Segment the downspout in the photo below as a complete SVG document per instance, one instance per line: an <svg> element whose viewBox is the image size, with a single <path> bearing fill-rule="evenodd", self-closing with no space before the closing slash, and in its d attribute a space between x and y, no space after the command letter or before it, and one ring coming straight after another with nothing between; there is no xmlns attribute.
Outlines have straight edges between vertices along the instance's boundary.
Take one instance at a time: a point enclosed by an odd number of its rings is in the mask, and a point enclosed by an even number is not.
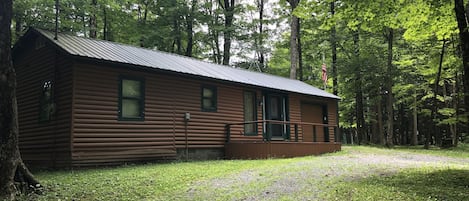
<svg viewBox="0 0 469 201"><path fill-rule="evenodd" d="M184 123L185 139L185 153L186 161L188 161L188 123L190 119L190 113L188 112L186 112L184 116Z"/></svg>
<svg viewBox="0 0 469 201"><path fill-rule="evenodd" d="M266 110L265 106L266 104L265 95L262 95L262 112L263 126L263 130L264 142L267 138L266 125Z"/></svg>

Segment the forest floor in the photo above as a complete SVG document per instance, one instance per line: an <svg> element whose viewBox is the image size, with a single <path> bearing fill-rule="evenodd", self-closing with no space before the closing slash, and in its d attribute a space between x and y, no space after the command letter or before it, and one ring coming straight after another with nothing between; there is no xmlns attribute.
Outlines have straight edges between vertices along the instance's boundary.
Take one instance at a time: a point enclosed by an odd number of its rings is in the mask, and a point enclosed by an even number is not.
<svg viewBox="0 0 469 201"><path fill-rule="evenodd" d="M246 160L234 160L194 162L182 162L167 164L155 164L137 165L90 170L42 172L36 174L46 187L46 193L40 196L32 195L23 198L38 200L469 200L469 150L426 150L402 148L394 149L354 146L344 146L343 151L331 154L288 159Z"/></svg>

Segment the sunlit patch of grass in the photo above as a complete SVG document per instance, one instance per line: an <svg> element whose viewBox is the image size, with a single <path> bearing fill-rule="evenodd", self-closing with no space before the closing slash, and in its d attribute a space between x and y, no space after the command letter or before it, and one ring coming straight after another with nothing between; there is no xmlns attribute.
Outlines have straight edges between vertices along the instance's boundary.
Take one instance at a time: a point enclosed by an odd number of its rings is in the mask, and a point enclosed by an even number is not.
<svg viewBox="0 0 469 201"><path fill-rule="evenodd" d="M442 148L435 146L430 146L429 149L423 149L423 145L415 146L394 146L391 148L387 148L383 146L377 146L379 145L371 146L344 145L342 146L342 150L346 152L357 152L361 153L380 154L392 154L396 152L394 151L416 153L433 155L438 156L442 156L462 158L469 158L469 144L459 143L457 147Z"/></svg>

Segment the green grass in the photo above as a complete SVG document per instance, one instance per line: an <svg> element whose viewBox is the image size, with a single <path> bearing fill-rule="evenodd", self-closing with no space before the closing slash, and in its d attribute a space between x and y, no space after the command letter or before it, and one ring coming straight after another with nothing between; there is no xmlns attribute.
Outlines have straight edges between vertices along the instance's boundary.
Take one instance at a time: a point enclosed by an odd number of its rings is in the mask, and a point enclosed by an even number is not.
<svg viewBox="0 0 469 201"><path fill-rule="evenodd" d="M469 144L460 143L457 147L445 148L441 148L434 146L430 146L428 150L424 149L423 150L423 146L398 146L394 147L394 149L417 153L427 154L434 155L443 156L454 157L465 158L469 158Z"/></svg>
<svg viewBox="0 0 469 201"><path fill-rule="evenodd" d="M289 159L246 160L230 160L191 162L178 162L163 164L130 165L118 167L89 169L69 171L45 171L35 172L36 177L40 180L45 187L44 195L30 195L21 197L22 200L189 200L240 200L251 198L262 200L269 199L262 194L269 193L278 182L294 176L307 168L311 175L316 171L322 170L332 173L339 171L347 174L332 176L320 174L313 177L298 177L304 180L298 183L290 190L273 197L277 200L303 200L307 199L318 200L467 200L469 196L469 164L454 163L430 163L417 167L397 169L399 171L389 173L387 165L365 165L347 159L356 159L364 155L371 154L375 157L384 157L399 153L404 153L424 155L435 155L457 159L469 158L468 145L464 145L460 148L454 149L441 149L421 150L413 148L399 147L392 149L387 149L376 147L352 146L344 146L341 152L319 156L304 157ZM384 174L369 174L370 169ZM331 163L336 163L333 170Z"/></svg>
<svg viewBox="0 0 469 201"><path fill-rule="evenodd" d="M460 158L469 158L469 144L459 143L458 147L442 148L435 146L430 146L429 149L423 149L423 145L415 146L395 146L389 149L379 145L373 146L369 146L347 145L343 145L343 149L346 151L349 149L365 153L393 154L388 150L393 150L402 152L415 153L432 155L437 156L455 157Z"/></svg>
<svg viewBox="0 0 469 201"><path fill-rule="evenodd" d="M178 192L186 192L199 182L248 170L255 170L277 165L287 161L296 160L294 159L281 159L279 160L240 160L232 161L228 160L218 161L188 162L180 162L164 164L156 164L136 165L108 168L103 168L83 170L46 172L38 172L34 174L42 183L46 188L46 193L40 196L32 195L22 198L28 200L32 199L43 200L138 200L151 198L153 200L171 200L180 198Z"/></svg>
<svg viewBox="0 0 469 201"><path fill-rule="evenodd" d="M337 182L333 189L323 193L323 198L327 200L406 200L410 201L427 200L449 200L460 201L469 199L469 168L438 168L424 167L422 168L408 170L391 176L383 177L376 176L362 180L350 182Z"/></svg>

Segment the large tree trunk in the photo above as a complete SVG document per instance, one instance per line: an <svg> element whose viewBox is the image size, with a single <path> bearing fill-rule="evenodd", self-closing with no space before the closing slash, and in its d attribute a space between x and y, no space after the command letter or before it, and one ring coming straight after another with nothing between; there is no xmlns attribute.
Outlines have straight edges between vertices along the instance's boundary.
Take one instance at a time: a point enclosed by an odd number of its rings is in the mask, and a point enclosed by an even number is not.
<svg viewBox="0 0 469 201"><path fill-rule="evenodd" d="M195 9L197 5L197 0L192 0L191 8L190 13L186 19L187 25L187 31L188 39L187 46L185 55L189 57L192 57L193 45L193 25L194 21Z"/></svg>
<svg viewBox="0 0 469 201"><path fill-rule="evenodd" d="M463 77L463 86L464 98L465 112L468 117L469 115L469 32L468 28L469 16L469 1L466 5L466 11L464 5L464 0L454 0L455 8L456 18L458 25L460 41L460 44L462 52L463 68L464 68ZM466 124L466 133L469 133L469 120Z"/></svg>
<svg viewBox="0 0 469 201"><path fill-rule="evenodd" d="M393 104L393 93L392 89L393 85L393 67L392 63L393 57L393 29L390 28L387 36L388 44L388 52L387 69L386 84L385 82L387 92L386 97L387 120L387 135L386 144L389 148L389 146L393 146L394 129L393 128L394 123Z"/></svg>
<svg viewBox="0 0 469 201"><path fill-rule="evenodd" d="M293 79L297 79L297 71L299 63L298 39L298 31L299 22L298 17L293 14L294 9L298 6L299 2L299 0L288 0L291 6L291 25L290 46L290 54L291 60L290 58L291 63L290 70L290 78Z"/></svg>
<svg viewBox="0 0 469 201"><path fill-rule="evenodd" d="M207 11L211 18L209 22L209 33L211 38L210 45L212 49L212 54L213 54L212 58L213 62L217 63L218 64L222 64L222 56L219 43L219 34L220 32L218 28L220 26L219 21L219 17L213 6L214 4L215 6L214 0L210 0L209 6L210 5L211 7ZM221 7L221 3L219 2L219 3Z"/></svg>
<svg viewBox="0 0 469 201"><path fill-rule="evenodd" d="M265 59L264 40L264 20L264 4L265 4L264 0L257 0L257 5L259 12L259 33L257 46L258 56L258 63L259 61L261 71L264 71L265 69Z"/></svg>
<svg viewBox="0 0 469 201"><path fill-rule="evenodd" d="M356 114L358 142L359 144L366 143L368 142L364 127L365 125L364 115L363 98L363 94L361 84L362 86L362 79L360 59L360 46L359 44L360 40L359 31L357 30L353 32L354 52L354 56L356 57L355 68L355 87L356 109Z"/></svg>
<svg viewBox="0 0 469 201"><path fill-rule="evenodd" d="M235 0L224 0L223 9L224 7L225 22L224 39L223 60L222 64L225 65L229 65L230 61L231 51L232 36L233 28L232 24L233 24L234 9L235 5Z"/></svg>
<svg viewBox="0 0 469 201"><path fill-rule="evenodd" d="M97 38L97 19L96 15L97 7L97 0L92 0L91 5L93 9L89 20L90 32L89 37L92 38Z"/></svg>
<svg viewBox="0 0 469 201"><path fill-rule="evenodd" d="M18 137L19 133L17 116L18 116L16 96L16 77L11 58L11 29L10 31L12 12L12 0L2 0L0 3L0 104L0 189L0 200L14 200L18 189L15 185L15 173L19 180L24 182L20 184L19 189L25 189L30 185L40 187L39 183L33 178L31 173L27 169L21 159L18 144Z"/></svg>
<svg viewBox="0 0 469 201"><path fill-rule="evenodd" d="M337 39L336 34L336 30L335 23L331 28L331 34L330 38L332 54L332 63L331 65L332 69L333 89L333 93L334 95L338 95L338 91L337 72L337 43L336 45ZM330 9L332 17L334 17L335 13L335 0L332 0L330 4Z"/></svg>
<svg viewBox="0 0 469 201"><path fill-rule="evenodd" d="M297 24L298 24L296 33L297 35L297 40L298 62L299 80L303 81L303 67L302 52L301 35L300 33L301 25L300 21L301 22L299 18L297 18Z"/></svg>

